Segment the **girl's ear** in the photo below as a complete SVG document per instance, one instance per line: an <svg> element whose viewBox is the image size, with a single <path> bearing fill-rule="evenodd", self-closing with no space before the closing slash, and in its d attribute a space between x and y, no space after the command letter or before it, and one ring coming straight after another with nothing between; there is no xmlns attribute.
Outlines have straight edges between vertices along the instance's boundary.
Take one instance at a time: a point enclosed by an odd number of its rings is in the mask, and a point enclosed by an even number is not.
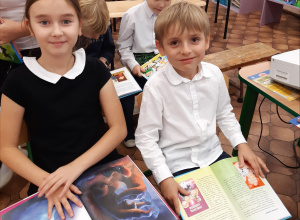
<svg viewBox="0 0 300 220"><path fill-rule="evenodd" d="M30 36L34 37L34 32L33 32L31 27L30 24L29 20L26 18L25 19L25 24L26 28L30 31Z"/></svg>
<svg viewBox="0 0 300 220"><path fill-rule="evenodd" d="M159 42L160 41L156 40L155 41L156 46L159 51L159 52L163 57L165 54L163 47Z"/></svg>

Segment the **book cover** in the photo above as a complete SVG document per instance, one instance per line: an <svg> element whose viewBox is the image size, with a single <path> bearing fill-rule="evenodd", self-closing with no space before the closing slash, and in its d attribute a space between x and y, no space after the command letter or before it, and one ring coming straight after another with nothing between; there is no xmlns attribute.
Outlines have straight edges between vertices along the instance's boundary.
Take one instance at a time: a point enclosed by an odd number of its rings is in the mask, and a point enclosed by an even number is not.
<svg viewBox="0 0 300 220"><path fill-rule="evenodd" d="M148 80L151 76L155 74L161 67L165 66L168 62L168 60L166 56L163 56L159 54L157 54L157 55L148 61L144 64L142 65L143 69L144 67L145 73L142 73L142 76L146 79Z"/></svg>
<svg viewBox="0 0 300 220"><path fill-rule="evenodd" d="M7 44L0 45L0 59L3 60L17 63L21 63L23 62L21 53L19 51L17 47L14 43L15 42L11 42L9 43L5 43ZM3 21L1 17L0 18L0 26L3 22Z"/></svg>
<svg viewBox="0 0 300 220"><path fill-rule="evenodd" d="M190 209L185 208L180 195L179 194L180 208L182 219L187 220L196 220L200 219L207 220L221 219L236 220L253 220L264 219L262 220L286 219L291 218L290 214L266 179L254 176L253 171L248 163L243 168L239 168L238 160L237 156L232 158L224 159L210 166L201 168L179 176L174 179L187 190L191 191L192 200L186 198L187 201L192 201L192 204L189 204Z"/></svg>
<svg viewBox="0 0 300 220"><path fill-rule="evenodd" d="M269 75L270 71L271 70L266 70L266 71L247 77L264 87L272 91L286 99L290 101L292 101L299 98L300 96L299 90L294 89L278 83L271 79Z"/></svg>
<svg viewBox="0 0 300 220"><path fill-rule="evenodd" d="M48 220L47 214L48 210L48 203L47 199L43 198L37 198L38 193L34 194L8 207L0 212L0 220L31 220L35 219L44 220ZM80 208L75 205L75 204L71 202L71 207L74 213L74 217L71 218L64 209L65 219L68 220L92 220L84 207ZM61 220L55 208L53 208L51 220Z"/></svg>
<svg viewBox="0 0 300 220"><path fill-rule="evenodd" d="M121 68L111 71L112 76L111 77L113 82L118 96L121 98L137 93L142 91L142 89L141 88L132 75L126 67L122 67L124 68Z"/></svg>
<svg viewBox="0 0 300 220"><path fill-rule="evenodd" d="M300 116L297 117L292 119L289 121L289 122L295 126L300 129Z"/></svg>
<svg viewBox="0 0 300 220"><path fill-rule="evenodd" d="M96 166L92 167L83 173L74 183L83 193L79 197L84 206L81 209L71 202L71 206L74 212L74 217L70 218L64 209L65 216L67 220L100 220L146 220L172 220L179 219L152 185L130 158L129 155L120 159L104 165ZM1 211L0 212L0 220L31 220L33 219L47 220L47 213L48 201L44 197L38 198L37 193ZM53 208L53 214L51 220L60 220L55 208Z"/></svg>

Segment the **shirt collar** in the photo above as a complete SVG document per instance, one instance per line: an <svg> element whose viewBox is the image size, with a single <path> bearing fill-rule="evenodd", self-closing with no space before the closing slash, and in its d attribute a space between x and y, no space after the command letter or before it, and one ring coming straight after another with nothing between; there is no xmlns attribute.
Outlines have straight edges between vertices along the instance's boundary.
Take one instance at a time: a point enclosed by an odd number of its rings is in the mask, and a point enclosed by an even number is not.
<svg viewBox="0 0 300 220"><path fill-rule="evenodd" d="M79 49L73 53L75 57L75 62L73 66L68 72L63 75L55 74L57 73L50 72L45 69L37 62L36 57L24 57L23 59L24 63L31 72L38 77L44 80L53 84L55 84L59 81L61 77L64 77L70 79L74 79L81 74L85 66L86 60L85 52L83 48Z"/></svg>
<svg viewBox="0 0 300 220"><path fill-rule="evenodd" d="M150 18L153 16L157 16L149 7L147 1L146 0L142 3L143 5L143 7L145 11L147 16Z"/></svg>
<svg viewBox="0 0 300 220"><path fill-rule="evenodd" d="M203 71L203 66L201 62L198 65L198 73L194 76L192 80L190 80L181 76L174 70L173 66L169 63L167 63L165 70L167 78L170 82L171 84L176 85L180 84L181 83L187 83L187 82L200 80L204 77L210 78L209 77L213 76L212 75L209 71Z"/></svg>

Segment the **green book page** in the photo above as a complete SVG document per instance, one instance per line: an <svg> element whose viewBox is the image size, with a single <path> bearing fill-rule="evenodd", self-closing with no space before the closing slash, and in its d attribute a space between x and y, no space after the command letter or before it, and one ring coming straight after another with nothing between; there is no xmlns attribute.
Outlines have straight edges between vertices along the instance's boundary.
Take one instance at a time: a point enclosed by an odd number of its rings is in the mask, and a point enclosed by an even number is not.
<svg viewBox="0 0 300 220"><path fill-rule="evenodd" d="M290 214L285 207L266 179L265 178L255 177L250 167L246 165L243 169L239 168L238 160L237 156L232 158L224 159L210 166L224 191L240 216L240 219L253 220L261 219L265 220L284 219L288 218Z"/></svg>
<svg viewBox="0 0 300 220"><path fill-rule="evenodd" d="M183 219L196 220L236 220L240 219L237 214L223 190L217 179L212 171L210 167L205 167L177 177L174 179L184 188L192 193L188 196L183 196L179 195L180 205L180 209L181 215Z"/></svg>

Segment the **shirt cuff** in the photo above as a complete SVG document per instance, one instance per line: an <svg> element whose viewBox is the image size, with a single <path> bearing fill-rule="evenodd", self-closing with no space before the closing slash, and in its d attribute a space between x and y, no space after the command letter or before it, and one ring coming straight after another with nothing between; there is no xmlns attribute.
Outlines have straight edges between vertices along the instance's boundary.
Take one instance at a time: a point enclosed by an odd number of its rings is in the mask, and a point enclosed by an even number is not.
<svg viewBox="0 0 300 220"><path fill-rule="evenodd" d="M235 151L236 150L238 149L236 148L237 146L238 145L242 143L247 143L247 142L242 134L241 133L239 134L232 135L234 136L229 139L231 140L229 140Z"/></svg>
<svg viewBox="0 0 300 220"><path fill-rule="evenodd" d="M139 64L136 60L131 60L133 61L129 61L128 63L128 67L132 72L132 70L136 65L140 65Z"/></svg>
<svg viewBox="0 0 300 220"><path fill-rule="evenodd" d="M152 170L153 176L157 184L159 185L159 183L166 179L170 177L174 177L173 176L169 168L166 164L163 164L156 168L157 169Z"/></svg>

